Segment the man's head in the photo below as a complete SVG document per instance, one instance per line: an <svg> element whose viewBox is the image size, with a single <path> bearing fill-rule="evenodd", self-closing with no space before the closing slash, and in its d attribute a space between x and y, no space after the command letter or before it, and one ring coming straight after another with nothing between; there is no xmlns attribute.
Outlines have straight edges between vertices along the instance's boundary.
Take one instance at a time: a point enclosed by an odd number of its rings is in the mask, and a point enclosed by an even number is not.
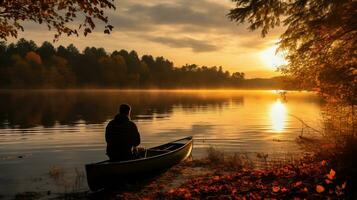
<svg viewBox="0 0 357 200"><path fill-rule="evenodd" d="M128 104L121 104L119 108L119 113L125 115L129 116L131 108Z"/></svg>

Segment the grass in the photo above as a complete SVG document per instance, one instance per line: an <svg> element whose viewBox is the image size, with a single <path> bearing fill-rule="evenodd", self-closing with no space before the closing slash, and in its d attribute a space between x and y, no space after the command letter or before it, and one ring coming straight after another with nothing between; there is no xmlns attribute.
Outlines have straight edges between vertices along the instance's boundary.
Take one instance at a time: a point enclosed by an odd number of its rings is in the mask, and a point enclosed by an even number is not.
<svg viewBox="0 0 357 200"><path fill-rule="evenodd" d="M212 147L209 147L207 151L207 158L202 160L207 160L209 165L212 166L226 170L226 171L230 170L237 171L235 170L240 170L244 168L252 168L253 166L253 162L249 159L247 155L242 153L238 153L228 154L218 150Z"/></svg>
<svg viewBox="0 0 357 200"><path fill-rule="evenodd" d="M85 176L84 172L75 168L73 173L69 173L64 169L58 166L53 166L49 171L49 176L53 181L54 179L55 184L61 188L63 192L58 195L56 199L63 199L65 200L80 199L86 196L84 191L86 190L85 185Z"/></svg>

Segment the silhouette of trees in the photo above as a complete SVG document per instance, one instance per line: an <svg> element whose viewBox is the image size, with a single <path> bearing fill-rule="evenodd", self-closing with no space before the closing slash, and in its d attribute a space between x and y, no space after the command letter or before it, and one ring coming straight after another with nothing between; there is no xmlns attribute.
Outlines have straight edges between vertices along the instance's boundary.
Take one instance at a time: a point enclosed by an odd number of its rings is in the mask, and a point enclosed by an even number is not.
<svg viewBox="0 0 357 200"><path fill-rule="evenodd" d="M45 42L39 47L32 41L28 41L24 39L20 39L16 44L12 43L8 45L4 42L0 43L0 57L3 58L0 62L0 87L5 88L58 88L81 87L131 88L179 88L177 87L191 88L236 87L241 85L244 78L244 73L236 72L231 75L228 71L224 71L222 67L211 67L192 65L185 65L180 68L174 67L174 63L162 57L155 58L150 55L145 55L139 58L137 52L122 50L109 53L102 48L90 47L85 48L82 54L72 43L69 47L60 46L56 48L49 42Z"/></svg>
<svg viewBox="0 0 357 200"><path fill-rule="evenodd" d="M56 51L53 45L50 43L46 41L47 42L45 42L37 49L37 53L41 56L41 58L47 59L51 59L53 55L57 52Z"/></svg>
<svg viewBox="0 0 357 200"><path fill-rule="evenodd" d="M17 37L19 30L23 31L24 29L22 23L26 21L31 21L40 24L45 24L49 30L53 29L56 31L55 38L56 40L61 34L72 35L77 35L78 37L80 31L85 35L92 32L95 27L95 20L96 20L106 23L104 33L109 34L113 27L108 22L108 17L104 15L104 9L115 9L113 2L115 0L70 0L72 1L64 0L39 0L35 1L29 0L4 0L0 2L0 38L5 40L9 37ZM79 22L78 27L73 27L73 22L77 16L81 16L82 22Z"/></svg>
<svg viewBox="0 0 357 200"><path fill-rule="evenodd" d="M322 0L318 1L310 0L293 0L289 1L279 0L272 0L268 1L260 0L233 0L236 4L235 8L231 10L228 16L232 20L238 23L248 22L251 30L261 29L262 36L266 35L270 29L283 24L287 28L280 38L280 46L279 50L285 52L289 64L281 67L281 71L295 80L295 84L301 88L314 88L324 96L331 100L352 105L357 105L357 62L356 58L357 50L357 2L353 0Z"/></svg>

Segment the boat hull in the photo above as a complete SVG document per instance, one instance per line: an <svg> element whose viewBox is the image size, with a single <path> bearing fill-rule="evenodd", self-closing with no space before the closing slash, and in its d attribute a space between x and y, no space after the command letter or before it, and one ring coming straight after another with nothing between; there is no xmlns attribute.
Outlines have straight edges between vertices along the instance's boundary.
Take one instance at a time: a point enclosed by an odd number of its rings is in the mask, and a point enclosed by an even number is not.
<svg viewBox="0 0 357 200"><path fill-rule="evenodd" d="M183 138L183 139L172 142L173 145L176 141L187 140L187 142L181 147L177 149L170 151L154 156L134 160L117 162L110 162L106 161L98 163L90 164L86 165L86 171L88 184L89 188L93 191L107 187L109 187L122 182L133 180L137 180L142 178L146 178L154 175L161 171L165 170L180 162L188 157L191 153L193 148L193 144L192 137ZM155 147L151 149L158 148ZM172 143L168 143L167 145Z"/></svg>

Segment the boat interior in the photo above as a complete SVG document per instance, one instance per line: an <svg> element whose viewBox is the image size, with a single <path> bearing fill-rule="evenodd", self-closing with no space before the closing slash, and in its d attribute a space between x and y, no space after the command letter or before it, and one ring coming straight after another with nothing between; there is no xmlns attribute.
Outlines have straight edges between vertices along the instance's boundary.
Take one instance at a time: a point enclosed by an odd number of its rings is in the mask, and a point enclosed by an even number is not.
<svg viewBox="0 0 357 200"><path fill-rule="evenodd" d="M150 157L166 153L172 151L181 147L185 145L185 143L181 142L172 142L174 143L170 143L159 146L152 148L146 150L145 158L146 157Z"/></svg>
<svg viewBox="0 0 357 200"><path fill-rule="evenodd" d="M191 137L189 137L169 143L158 146L152 148L146 149L144 154L139 155L139 158L147 158L159 155L172 151L181 147L185 145L188 141L192 139ZM103 161L95 164L110 163L112 163L108 160L107 160L105 161ZM134 158L133 162L135 160Z"/></svg>

